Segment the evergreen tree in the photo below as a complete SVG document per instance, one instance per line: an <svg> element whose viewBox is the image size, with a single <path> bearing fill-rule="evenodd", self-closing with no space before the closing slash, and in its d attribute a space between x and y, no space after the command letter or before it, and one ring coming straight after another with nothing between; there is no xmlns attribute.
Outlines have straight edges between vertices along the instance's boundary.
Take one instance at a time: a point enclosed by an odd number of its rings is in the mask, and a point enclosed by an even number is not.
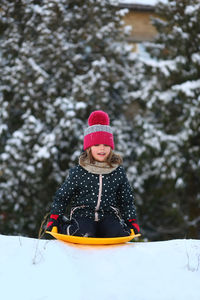
<svg viewBox="0 0 200 300"><path fill-rule="evenodd" d="M136 150L138 161L137 169L132 170L133 176L138 179L136 183L141 197L141 205L140 214L143 218L144 229L150 238L189 237L200 238L200 187L200 120L199 116L200 110L200 33L199 25L200 17L200 2L196 0L170 0L165 4L159 3L156 13L160 16L152 21L158 31L158 35L153 43L147 43L147 49L152 58L143 62L141 88L138 98L140 106L140 112L134 120L134 125L137 129L139 146Z"/></svg>
<svg viewBox="0 0 200 300"><path fill-rule="evenodd" d="M96 109L105 109L113 119L119 119L131 100L131 86L133 82L131 71L134 62L128 44L124 42L125 32L122 28L121 15L124 11L119 11L115 6L111 6L109 1L103 0L20 0L14 1L2 0L0 14L1 30L0 95L1 117L0 123L1 139L1 148L0 162L1 166L0 181L0 228L3 233L34 235L38 232L40 222L45 213L48 212L54 192L66 177L68 168L75 164L81 151L83 138L83 129L87 126L86 121L90 112Z"/></svg>

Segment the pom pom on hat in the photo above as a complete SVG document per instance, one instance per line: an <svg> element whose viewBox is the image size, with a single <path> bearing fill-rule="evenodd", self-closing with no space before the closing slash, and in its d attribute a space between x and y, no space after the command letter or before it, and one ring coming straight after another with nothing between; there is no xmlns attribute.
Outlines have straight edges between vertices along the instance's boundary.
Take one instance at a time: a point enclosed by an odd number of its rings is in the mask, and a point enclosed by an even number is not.
<svg viewBox="0 0 200 300"><path fill-rule="evenodd" d="M109 146L113 149L114 149L114 141L112 129L109 125L110 124L110 120L108 114L103 111L99 110L100 111L95 111L91 113L88 119L88 123L89 127L85 129L84 136L84 150L85 150L90 147L99 144L105 144Z"/></svg>
<svg viewBox="0 0 200 300"><path fill-rule="evenodd" d="M99 110L100 111L95 111L91 113L88 119L88 125L91 126L99 124L102 125L109 125L110 123L109 117L108 114L103 111Z"/></svg>

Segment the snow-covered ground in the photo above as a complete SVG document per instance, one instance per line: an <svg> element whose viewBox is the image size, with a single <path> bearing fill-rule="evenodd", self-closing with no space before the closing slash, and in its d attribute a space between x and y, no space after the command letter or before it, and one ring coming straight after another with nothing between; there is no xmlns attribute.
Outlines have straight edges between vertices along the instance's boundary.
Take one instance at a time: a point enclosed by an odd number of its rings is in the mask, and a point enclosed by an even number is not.
<svg viewBox="0 0 200 300"><path fill-rule="evenodd" d="M5 236L0 235L0 296L2 300L59 300L63 299L76 300L122 300L126 299L143 300L200 300L200 240L174 240L162 242L137 242L120 245L110 246L89 246L69 244L55 240L38 240L29 238Z"/></svg>

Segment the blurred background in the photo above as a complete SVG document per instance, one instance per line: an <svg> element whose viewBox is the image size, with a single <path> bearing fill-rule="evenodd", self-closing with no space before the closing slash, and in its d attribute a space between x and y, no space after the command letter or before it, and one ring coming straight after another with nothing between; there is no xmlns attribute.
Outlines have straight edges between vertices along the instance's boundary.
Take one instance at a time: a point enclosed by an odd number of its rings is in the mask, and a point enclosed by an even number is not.
<svg viewBox="0 0 200 300"><path fill-rule="evenodd" d="M45 214L49 212L54 193L67 176L69 168L75 165L82 150L84 128L87 127L87 118L92 111L98 109L104 110L109 114L114 132L116 151L122 155L129 180L134 191L137 213L143 236L148 240L160 240L180 238L200 238L200 49L200 0L165 0L158 2L154 0L139 1L91 0L1 0L0 7L0 233L4 234L37 237L41 222Z"/></svg>

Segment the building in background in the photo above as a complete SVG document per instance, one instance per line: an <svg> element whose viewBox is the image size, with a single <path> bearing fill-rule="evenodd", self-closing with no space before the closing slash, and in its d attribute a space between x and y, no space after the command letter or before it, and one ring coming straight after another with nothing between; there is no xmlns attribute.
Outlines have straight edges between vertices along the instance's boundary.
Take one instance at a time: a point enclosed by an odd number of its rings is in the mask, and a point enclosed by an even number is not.
<svg viewBox="0 0 200 300"><path fill-rule="evenodd" d="M155 5L153 4L148 4L148 3L153 1L133 1L135 0L130 1L126 0L128 1L119 1L119 7L122 8L128 8L129 12L124 16L124 19L125 25L131 25L132 27L130 41L132 43L138 43L146 41L152 41L156 35L156 31L155 27L151 24L151 18L156 16L154 10L155 12Z"/></svg>
<svg viewBox="0 0 200 300"><path fill-rule="evenodd" d="M143 44L144 42L153 41L157 33L155 27L152 25L151 20L152 18L156 17L155 10L158 0L119 0L117 5L121 8L126 8L130 11L124 16L125 25L129 25L132 27L131 34L129 38L129 42L133 45L133 51L139 52L143 55L148 55L145 52ZM162 0L159 2L167 2L167 0Z"/></svg>

